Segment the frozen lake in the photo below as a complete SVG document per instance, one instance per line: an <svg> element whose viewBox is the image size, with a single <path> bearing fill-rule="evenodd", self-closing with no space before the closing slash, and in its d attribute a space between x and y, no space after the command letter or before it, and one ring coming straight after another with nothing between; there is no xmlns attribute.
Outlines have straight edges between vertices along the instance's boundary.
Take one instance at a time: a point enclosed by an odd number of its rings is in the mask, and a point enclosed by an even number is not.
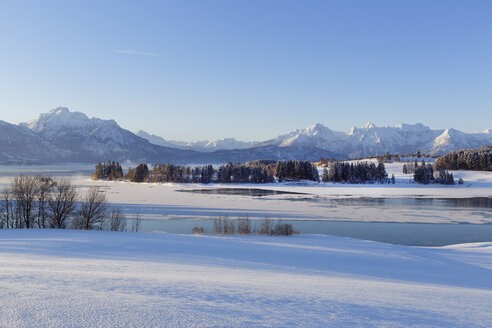
<svg viewBox="0 0 492 328"><path fill-rule="evenodd" d="M80 188L82 194L91 186L97 185L106 193L109 202L118 207L130 218L140 216L140 231L155 231L189 234L194 226L202 226L209 232L213 232L213 219L218 216L227 216L232 219L247 216L257 225L266 217L291 224L303 234L325 234L401 244L434 246L470 242L492 241L492 172L454 171L455 178L463 177L466 185L445 186L412 184L408 175L401 175L398 165L388 165L388 173L394 172L397 181L395 185L360 185L297 183L253 185L185 184L164 184L93 181L88 178L94 167L85 165L51 167L0 167L0 185L7 185L12 177L19 174L41 174L68 178ZM129 231L134 223L128 223Z"/></svg>

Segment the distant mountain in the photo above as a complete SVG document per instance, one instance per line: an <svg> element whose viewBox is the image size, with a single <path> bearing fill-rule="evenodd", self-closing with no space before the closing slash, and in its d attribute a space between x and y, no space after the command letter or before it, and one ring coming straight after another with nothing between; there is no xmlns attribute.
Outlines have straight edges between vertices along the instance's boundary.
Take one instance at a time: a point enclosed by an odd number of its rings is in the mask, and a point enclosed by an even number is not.
<svg viewBox="0 0 492 328"><path fill-rule="evenodd" d="M177 149L163 147L152 144L147 140L137 136L131 132L122 128L113 120L103 120L96 118L88 118L85 114L78 112L71 112L67 108L59 107L41 115L37 119L19 125L29 129L54 147L64 153L66 162L85 162L104 161L110 159L120 161L130 161L134 162L143 161L157 161L168 157L171 161L186 160L192 153Z"/></svg>
<svg viewBox="0 0 492 328"><path fill-rule="evenodd" d="M168 141L161 137L156 135L150 134L142 130L140 130L135 133L138 136L147 140L151 143L157 145L165 147L177 148L182 149L186 148L186 142L178 141Z"/></svg>
<svg viewBox="0 0 492 328"><path fill-rule="evenodd" d="M197 162L212 163L239 162L253 161L258 159L279 160L286 160L293 159L315 161L319 160L321 158L345 158L343 154L339 154L310 145L300 146L296 145L283 147L272 145L268 145L264 146L258 146L245 149L234 149L220 150L212 152L204 153Z"/></svg>
<svg viewBox="0 0 492 328"><path fill-rule="evenodd" d="M299 129L266 141L255 144L253 147L273 145L281 147L298 146L315 146L324 149L329 149L328 144L332 143L343 138L346 135L342 132L334 131L319 123L318 123L305 129Z"/></svg>
<svg viewBox="0 0 492 328"><path fill-rule="evenodd" d="M65 153L25 127L14 125L0 120L0 163L50 163L56 161L63 161Z"/></svg>
<svg viewBox="0 0 492 328"><path fill-rule="evenodd" d="M349 158L362 157L385 154L386 152L403 154L408 153L413 153L420 149L423 153L438 155L457 149L478 147L492 144L492 135L489 130L479 133L464 133L453 129L441 130L433 130L419 123L412 125L402 123L393 127L388 126L378 127L372 123L366 123L360 128L353 127L346 133L334 131L321 124L317 124L302 130L298 130L258 144L257 146L277 145L281 147L297 145L302 146L309 145L343 155Z"/></svg>
<svg viewBox="0 0 492 328"><path fill-rule="evenodd" d="M212 141L202 141L192 142L172 141L140 131L136 134L122 128L113 120L106 120L91 118L80 112L72 112L62 106L40 115L38 119L16 125L0 121L0 163L90 163L108 160L155 163L159 162L203 164L207 163L241 162L259 159L282 160L292 159L309 160L317 160L321 157L342 159L380 155L387 152L400 154L413 153L419 150L424 153L436 155L463 148L475 148L492 144L492 134L490 129L479 133L464 133L454 129L440 130L433 130L421 124L378 127L371 123L367 123L360 128L352 128L346 133L333 130L319 123L304 129L299 129L263 142L244 142L229 138Z"/></svg>
<svg viewBox="0 0 492 328"><path fill-rule="evenodd" d="M282 147L273 146L249 148L244 148L253 143L245 143L229 138L213 141L205 141L190 143L166 141L162 138L139 132L142 137L122 128L113 120L104 120L97 118L90 118L80 112L71 112L68 108L59 107L40 115L37 119L17 125L6 123L0 126L0 154L0 162L33 163L91 163L99 161L113 160L122 162L173 163L194 163L198 164L248 161L258 159L317 159L319 155L332 156L332 152L316 148ZM16 143L10 142L14 135Z"/></svg>
<svg viewBox="0 0 492 328"><path fill-rule="evenodd" d="M213 141L206 140L202 141L188 142L181 141L167 140L159 136L150 134L140 129L136 134L154 144L167 147L171 147L205 152L211 152L216 150L231 149L244 149L248 148L253 145L253 142L247 142L239 141L233 138L226 138L220 139Z"/></svg>

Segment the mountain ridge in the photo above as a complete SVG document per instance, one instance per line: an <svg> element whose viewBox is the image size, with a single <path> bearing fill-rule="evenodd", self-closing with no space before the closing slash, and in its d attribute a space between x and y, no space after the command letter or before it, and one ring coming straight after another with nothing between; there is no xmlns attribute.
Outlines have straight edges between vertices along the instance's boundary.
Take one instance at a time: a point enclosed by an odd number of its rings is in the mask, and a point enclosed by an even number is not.
<svg viewBox="0 0 492 328"><path fill-rule="evenodd" d="M398 154L413 153L419 150L423 153L437 155L454 150L465 148L474 148L486 145L492 145L491 129L475 133L465 133L452 128L433 130L421 123L413 124L400 123L395 126L379 127L369 121L361 127L353 127L347 132L335 131L319 122L303 129L298 129L265 141L255 142L239 141L233 138L188 142L168 140L141 130L135 133L120 127L116 121L91 118L80 112L73 112L64 107L57 107L33 120L15 125L0 120L0 162L23 163L78 163L111 160L136 162L205 163L239 162L259 159L284 160L288 159L317 160L321 157L343 159L380 155L388 152Z"/></svg>

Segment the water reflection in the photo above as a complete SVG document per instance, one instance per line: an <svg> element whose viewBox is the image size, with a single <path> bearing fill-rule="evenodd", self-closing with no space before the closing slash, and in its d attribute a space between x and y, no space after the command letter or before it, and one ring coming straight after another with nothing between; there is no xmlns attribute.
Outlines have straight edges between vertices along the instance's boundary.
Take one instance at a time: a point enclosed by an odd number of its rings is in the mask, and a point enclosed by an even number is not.
<svg viewBox="0 0 492 328"><path fill-rule="evenodd" d="M228 195L247 196L260 197L276 195L288 195L286 194L301 195L305 193L285 191L273 190L253 188L210 188L206 189L189 189L175 190L181 192L196 193L200 194L219 195Z"/></svg>
<svg viewBox="0 0 492 328"><path fill-rule="evenodd" d="M387 198L371 198L367 197L355 198L319 198L313 198L314 202L331 204L345 206L369 206L373 207L392 206L406 206L429 207L435 208L436 207L442 207L447 208L451 207L462 208L469 208L492 209L492 198L486 197L458 198L435 198L413 197Z"/></svg>
<svg viewBox="0 0 492 328"><path fill-rule="evenodd" d="M336 198L316 196L298 192L252 188L208 188L206 189L188 189L176 190L180 192L194 193L212 195L232 195L241 196L264 197L269 199L265 196L285 195L304 195L307 197L286 198L286 200L293 201L303 201L314 202L322 205L325 204L331 207L332 205L341 206L368 206L372 207L395 206L440 207L444 207L492 209L492 197L450 198L409 197L361 197L357 198L351 197L346 197Z"/></svg>

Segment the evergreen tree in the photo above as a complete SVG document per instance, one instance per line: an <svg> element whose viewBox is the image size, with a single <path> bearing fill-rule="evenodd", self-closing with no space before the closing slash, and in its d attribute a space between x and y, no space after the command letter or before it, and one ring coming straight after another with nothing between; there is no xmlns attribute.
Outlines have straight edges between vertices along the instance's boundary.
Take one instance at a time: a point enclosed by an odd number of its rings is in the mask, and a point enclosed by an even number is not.
<svg viewBox="0 0 492 328"><path fill-rule="evenodd" d="M415 170L414 177L414 181L419 182L417 183L427 184L431 183L433 179L433 175L432 166L428 165L427 166L423 165L418 167Z"/></svg>
<svg viewBox="0 0 492 328"><path fill-rule="evenodd" d="M148 181L149 172L148 167L145 163L140 163L133 171L133 173L131 177L130 176L130 181L135 182L141 182Z"/></svg>
<svg viewBox="0 0 492 328"><path fill-rule="evenodd" d="M326 167L323 168L322 178L322 182L328 182L329 180L328 171Z"/></svg>
<svg viewBox="0 0 492 328"><path fill-rule="evenodd" d="M439 157L435 163L436 170L442 169L453 170L467 170L488 171L492 171L492 146L484 146L486 147L471 149L465 149L449 153Z"/></svg>
<svg viewBox="0 0 492 328"><path fill-rule="evenodd" d="M377 167L376 180L378 180L382 184L387 177L387 173L386 172L384 163L380 162Z"/></svg>

